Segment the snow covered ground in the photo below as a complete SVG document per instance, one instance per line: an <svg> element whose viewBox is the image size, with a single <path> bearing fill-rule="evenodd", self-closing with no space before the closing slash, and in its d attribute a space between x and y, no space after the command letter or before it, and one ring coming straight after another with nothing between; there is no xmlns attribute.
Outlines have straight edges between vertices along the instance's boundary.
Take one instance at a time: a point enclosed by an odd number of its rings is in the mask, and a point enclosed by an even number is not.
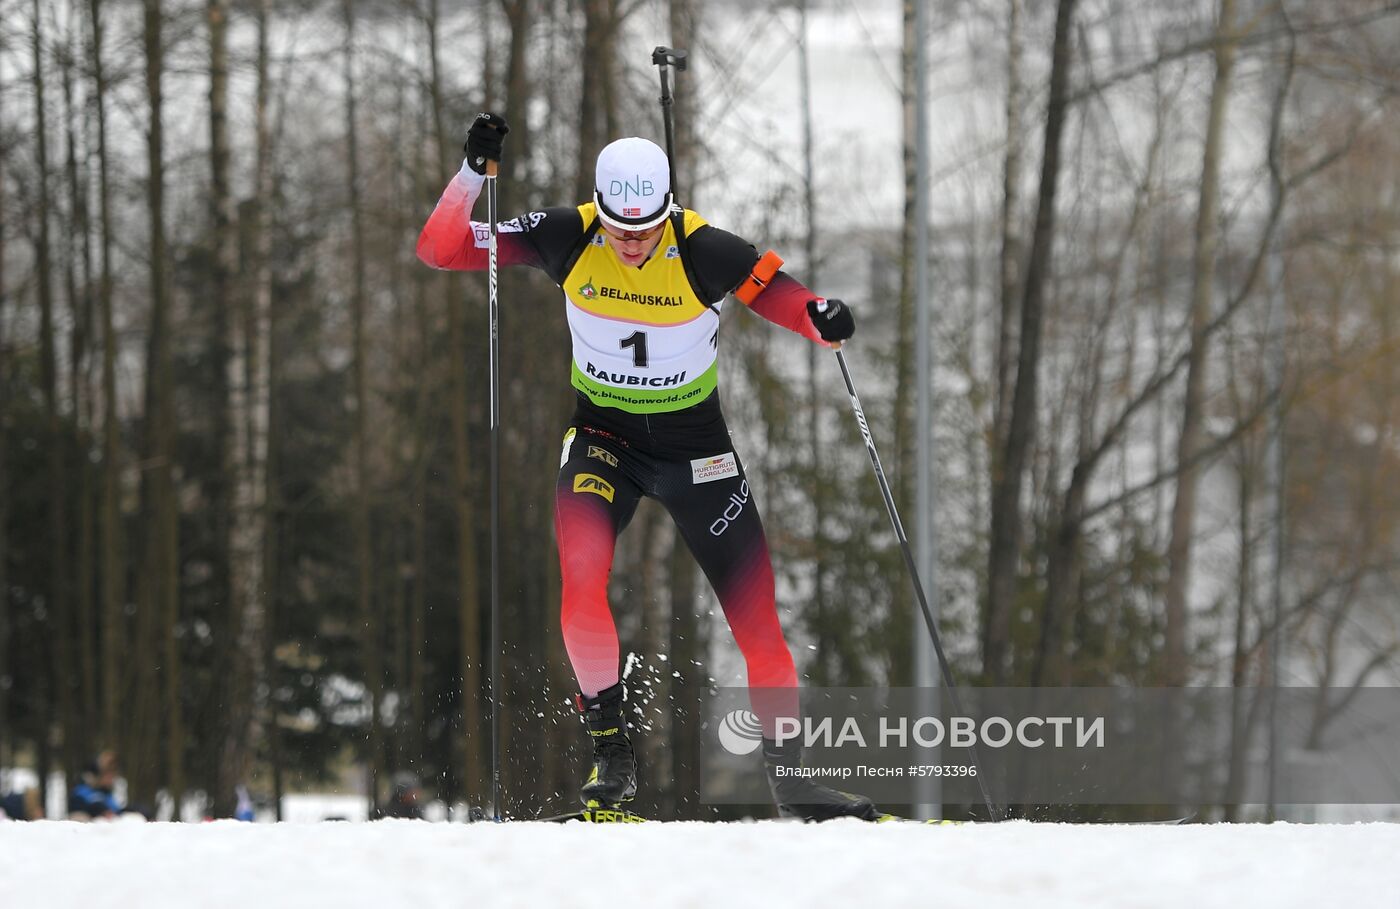
<svg viewBox="0 0 1400 909"><path fill-rule="evenodd" d="M67 822L0 823L0 903L7 907L407 907L625 905L678 907L919 906L971 909L1059 909L1063 907L1392 907L1400 904L1400 825L1148 826L1066 826L1021 822L966 827L877 826L851 821L823 825L683 823L604 827L526 823L460 825L405 821L367 823L178 825L120 821L85 825Z"/></svg>

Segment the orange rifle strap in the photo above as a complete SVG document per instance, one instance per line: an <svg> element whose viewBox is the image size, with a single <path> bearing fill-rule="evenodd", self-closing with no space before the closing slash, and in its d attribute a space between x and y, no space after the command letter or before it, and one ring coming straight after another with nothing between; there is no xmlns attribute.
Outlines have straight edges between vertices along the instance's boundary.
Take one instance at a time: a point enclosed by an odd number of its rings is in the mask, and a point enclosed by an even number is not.
<svg viewBox="0 0 1400 909"><path fill-rule="evenodd" d="M783 264L783 259L770 249L758 260L751 272L733 293L745 306L752 305L761 292L766 288Z"/></svg>

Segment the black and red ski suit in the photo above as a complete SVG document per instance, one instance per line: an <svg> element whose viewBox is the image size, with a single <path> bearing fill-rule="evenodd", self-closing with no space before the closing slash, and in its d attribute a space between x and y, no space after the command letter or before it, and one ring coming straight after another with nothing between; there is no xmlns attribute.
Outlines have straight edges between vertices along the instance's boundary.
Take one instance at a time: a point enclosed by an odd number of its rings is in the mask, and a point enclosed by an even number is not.
<svg viewBox="0 0 1400 909"><path fill-rule="evenodd" d="M759 513L721 412L713 361L718 349L718 314L726 295L747 278L759 258L751 244L708 225L692 212L675 209L650 260L628 269L603 240L591 205L533 211L498 224L498 264L539 268L564 290L574 347L573 373L578 405L566 435L556 490L556 532L562 576L561 630L582 693L590 698L619 682L620 643L606 594L616 541L643 495L653 497L667 509L716 593L746 663L753 705L770 739L777 716L797 716L796 672L778 620L771 560ZM487 268L487 225L469 219L484 179L465 168L449 185L421 233L416 252L423 262L438 269L481 270ZM780 271L749 306L760 315L823 345L806 309L815 294Z"/></svg>

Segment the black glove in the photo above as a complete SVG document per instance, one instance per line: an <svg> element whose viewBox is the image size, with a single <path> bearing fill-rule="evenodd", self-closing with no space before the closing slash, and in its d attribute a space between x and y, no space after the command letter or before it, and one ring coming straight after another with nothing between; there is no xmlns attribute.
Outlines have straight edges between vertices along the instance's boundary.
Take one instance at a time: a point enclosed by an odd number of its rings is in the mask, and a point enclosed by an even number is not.
<svg viewBox="0 0 1400 909"><path fill-rule="evenodd" d="M848 339L854 334L855 326L854 319L848 306L838 299L827 299L817 298L808 301L807 306L809 317L823 340L829 343L842 342Z"/></svg>
<svg viewBox="0 0 1400 909"><path fill-rule="evenodd" d="M469 167L478 174L485 174L487 160L499 162L501 158L504 138L509 132L509 127L504 118L494 113L482 112L477 114L469 129L464 149Z"/></svg>

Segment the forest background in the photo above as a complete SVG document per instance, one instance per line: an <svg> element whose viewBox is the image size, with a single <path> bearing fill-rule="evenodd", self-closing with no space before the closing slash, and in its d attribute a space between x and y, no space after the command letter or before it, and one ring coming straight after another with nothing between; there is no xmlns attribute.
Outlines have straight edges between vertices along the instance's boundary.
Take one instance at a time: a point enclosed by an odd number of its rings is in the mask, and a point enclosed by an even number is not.
<svg viewBox="0 0 1400 909"><path fill-rule="evenodd" d="M500 185L505 216L587 198L597 150L619 135L662 136L653 46L688 47L692 66L674 80L680 199L715 223L779 253L810 287L852 301L860 330L847 352L906 522L913 528L917 387L932 389L936 555L930 586L953 665L963 679L991 685L1307 685L1344 690L1397 681L1400 477L1400 3L1254 0L952 0L929 4L930 30L917 34L913 0L748 3L714 0L0 0L0 765L75 773L101 747L119 751L132 801L169 806L176 793L227 816L240 781L270 800L350 775L375 806L396 771L414 771L444 800L481 805L489 798L487 381L485 280L431 272L414 259L415 235L459 162L466 124L478 109L503 111L512 124ZM916 605L833 358L730 304L725 313L721 380L726 410L761 504L779 579L780 610L805 684L913 685ZM501 285L504 809L526 813L575 791L584 756L561 637L551 504L558 442L569 415L568 334L556 288L535 274L505 272ZM619 546L611 595L641 713L645 811L693 818L704 692L744 676L713 597L662 509L646 502ZM916 250L914 48L929 51L930 243ZM930 270L933 371L916 374L914 264L924 254ZM1244 707L1238 732L1243 756L1261 734L1260 710ZM1311 746L1325 750L1328 718L1345 704L1320 702Z"/></svg>

